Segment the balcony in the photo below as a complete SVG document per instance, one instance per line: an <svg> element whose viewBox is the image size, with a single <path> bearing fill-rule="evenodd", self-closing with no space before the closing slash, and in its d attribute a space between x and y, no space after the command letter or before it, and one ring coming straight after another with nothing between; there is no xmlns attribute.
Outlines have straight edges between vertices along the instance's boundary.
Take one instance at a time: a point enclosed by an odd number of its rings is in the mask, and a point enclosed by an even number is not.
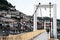
<svg viewBox="0 0 60 40"><path fill-rule="evenodd" d="M11 15L7 14L7 15L3 17L6 17L11 18Z"/></svg>
<svg viewBox="0 0 60 40"><path fill-rule="evenodd" d="M5 13L7 13L7 11L0 11L0 14Z"/></svg>
<svg viewBox="0 0 60 40"><path fill-rule="evenodd" d="M13 12L15 11L11 11L11 14L14 15L19 15L19 13L17 11Z"/></svg>

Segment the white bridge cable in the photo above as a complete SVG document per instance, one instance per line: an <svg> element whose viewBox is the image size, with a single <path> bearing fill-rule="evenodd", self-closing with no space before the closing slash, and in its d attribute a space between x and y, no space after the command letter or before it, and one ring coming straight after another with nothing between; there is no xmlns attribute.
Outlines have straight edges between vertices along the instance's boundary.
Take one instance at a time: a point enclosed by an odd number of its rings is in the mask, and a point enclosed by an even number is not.
<svg viewBox="0 0 60 40"><path fill-rule="evenodd" d="M40 4L40 2L37 7L32 16L36 13Z"/></svg>

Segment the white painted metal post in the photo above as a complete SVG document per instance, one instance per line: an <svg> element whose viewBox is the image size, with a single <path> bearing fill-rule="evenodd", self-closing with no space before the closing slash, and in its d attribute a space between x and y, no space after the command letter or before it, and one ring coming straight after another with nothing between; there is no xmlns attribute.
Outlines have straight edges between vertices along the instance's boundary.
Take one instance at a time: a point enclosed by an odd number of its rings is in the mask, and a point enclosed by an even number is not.
<svg viewBox="0 0 60 40"><path fill-rule="evenodd" d="M57 38L57 20L56 17L57 19L56 12L57 8L56 10L56 4L54 4L53 7L53 13L54 11L53 16L53 35L56 40Z"/></svg>
<svg viewBox="0 0 60 40"><path fill-rule="evenodd" d="M53 26L51 21L51 36L53 36Z"/></svg>
<svg viewBox="0 0 60 40"><path fill-rule="evenodd" d="M34 13L34 21L33 28L34 26L33 31L35 31L37 30L37 13ZM34 5L34 12L36 9L36 5Z"/></svg>
<svg viewBox="0 0 60 40"><path fill-rule="evenodd" d="M46 19L44 22L44 30L46 30Z"/></svg>

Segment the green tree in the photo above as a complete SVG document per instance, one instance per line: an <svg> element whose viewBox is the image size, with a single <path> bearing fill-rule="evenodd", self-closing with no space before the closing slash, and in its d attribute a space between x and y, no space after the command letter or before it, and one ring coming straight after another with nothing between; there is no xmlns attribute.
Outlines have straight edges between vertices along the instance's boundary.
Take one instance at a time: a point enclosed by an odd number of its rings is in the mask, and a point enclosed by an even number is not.
<svg viewBox="0 0 60 40"><path fill-rule="evenodd" d="M8 10L10 8L8 7L13 7L13 5L6 0L0 0L0 10Z"/></svg>
<svg viewBox="0 0 60 40"><path fill-rule="evenodd" d="M13 7L11 3L10 3L6 0L0 0L0 5L3 5L4 7L4 5L9 7Z"/></svg>

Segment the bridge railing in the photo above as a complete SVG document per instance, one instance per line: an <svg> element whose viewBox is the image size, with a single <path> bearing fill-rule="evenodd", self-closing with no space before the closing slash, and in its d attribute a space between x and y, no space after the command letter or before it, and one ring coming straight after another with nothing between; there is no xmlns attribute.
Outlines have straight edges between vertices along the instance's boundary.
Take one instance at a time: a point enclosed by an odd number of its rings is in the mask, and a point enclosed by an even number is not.
<svg viewBox="0 0 60 40"><path fill-rule="evenodd" d="M38 30L36 31L25 33L14 35L4 36L0 36L0 40L30 40L35 37L38 36L38 35L43 33L44 32L46 31L44 30Z"/></svg>

